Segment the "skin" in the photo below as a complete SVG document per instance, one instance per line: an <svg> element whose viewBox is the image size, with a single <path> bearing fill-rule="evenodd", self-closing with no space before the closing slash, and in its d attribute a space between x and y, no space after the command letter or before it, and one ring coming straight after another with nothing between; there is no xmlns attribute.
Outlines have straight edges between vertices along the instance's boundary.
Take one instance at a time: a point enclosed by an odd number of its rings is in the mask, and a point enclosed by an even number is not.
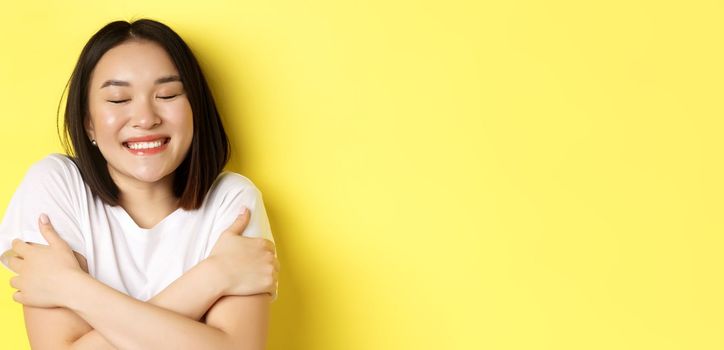
<svg viewBox="0 0 724 350"><path fill-rule="evenodd" d="M266 341L270 294L274 292L279 266L273 243L265 239L240 236L252 214L246 211L220 236L209 257L198 264L148 302L141 302L100 283L88 275L84 259L67 245L54 230L51 223L37 223L49 246L13 241L13 251L19 256L8 259L8 265L19 275L11 278L11 286L19 290L12 296L15 301L23 304L29 337L33 349L196 349L203 348L230 349L234 348L263 349ZM91 77L89 116L86 126L89 138L95 139L101 152L107 160L109 172L121 191L121 204L140 227L151 228L179 206L171 190L173 173L190 147L193 129L191 109L180 82L154 84L157 78L177 74L175 67L161 47L149 42L128 42L108 51L99 62ZM122 143L126 138L157 133L169 135L171 139L165 152L140 157L127 152ZM101 86L110 79L127 81L130 86ZM107 100L130 100L118 105ZM159 97L177 95L169 100Z"/></svg>

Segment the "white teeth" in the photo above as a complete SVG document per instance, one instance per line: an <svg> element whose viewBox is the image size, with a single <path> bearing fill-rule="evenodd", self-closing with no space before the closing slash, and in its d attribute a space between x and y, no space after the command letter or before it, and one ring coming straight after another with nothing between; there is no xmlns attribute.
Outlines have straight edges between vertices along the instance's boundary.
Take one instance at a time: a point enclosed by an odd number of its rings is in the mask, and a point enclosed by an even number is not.
<svg viewBox="0 0 724 350"><path fill-rule="evenodd" d="M127 144L129 149L147 149L159 147L163 144L163 141L157 141L153 142L133 142L135 143L128 142Z"/></svg>

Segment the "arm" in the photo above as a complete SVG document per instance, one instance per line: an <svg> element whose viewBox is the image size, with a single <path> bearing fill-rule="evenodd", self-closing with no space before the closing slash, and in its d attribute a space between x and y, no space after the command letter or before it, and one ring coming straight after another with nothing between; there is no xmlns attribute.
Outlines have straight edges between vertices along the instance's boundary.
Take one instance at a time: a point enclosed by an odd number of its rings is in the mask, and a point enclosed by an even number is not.
<svg viewBox="0 0 724 350"><path fill-rule="evenodd" d="M206 348L223 349L232 347L236 349L265 349L268 325L269 304L272 296L266 293L239 296L235 294L222 297L209 311L204 324L188 320L173 313L163 315L165 310L148 308L149 305L129 298L92 279L83 278L83 274L77 274L78 284L88 283L88 288L79 288L83 293L76 298L66 297L68 307L76 312L90 323L113 343L120 347L139 348L144 344L156 348ZM223 286L229 277L246 288L256 284L253 278L247 281L244 277L250 273L239 267L247 266L252 267L252 271L263 271L259 291L274 291L278 262L274 257L273 243L265 239L248 239L237 235L244 231L249 218L249 211L244 211L216 243L210 255L216 257L218 263L224 265L225 257L234 257L232 265L237 267L226 272L234 271L231 275L221 275L219 285ZM100 309L104 297L94 301L87 296L104 294L113 301L109 303L123 306L124 314L117 318ZM129 315L137 315L153 326L147 327L132 320ZM173 335L175 330L176 335L171 342L158 339L158 334ZM230 247L237 247L243 249L226 251ZM239 291L232 287L229 292L234 293ZM236 260L239 255L248 260ZM244 246L253 250L243 250ZM228 295L226 291L218 295ZM226 271L222 268L214 271Z"/></svg>
<svg viewBox="0 0 724 350"><path fill-rule="evenodd" d="M272 296L266 293L252 294L253 290L264 291L274 291L276 287L276 274L280 265L275 257L273 242L265 239L250 239L238 236L244 231L249 220L249 211L243 211L215 244L210 257L201 262L210 265L211 273L204 271L198 272L198 278L211 278L209 285L220 287L216 288L210 287L211 294L217 297L201 308L191 318L196 320L213 304L204 321L213 330L221 330L221 335L234 349L265 349L267 336L269 307ZM180 288L178 293L167 293L168 299L181 302L195 298L187 289ZM260 276L260 283L257 287L257 278L247 279L251 271L267 271ZM185 278L193 278L191 271L172 284L169 288L180 285ZM226 289L228 279L242 285L242 289L232 288ZM224 261L231 256L231 268L213 268L230 263ZM118 337L122 334L127 330L120 330ZM239 267L250 267L250 271ZM217 260L211 262L211 255ZM212 273L226 271L217 275ZM224 296L215 303L219 296ZM160 327L162 332L166 327ZM253 250L244 250L245 247ZM247 259L238 259L239 256ZM164 306L163 302L157 305Z"/></svg>
<svg viewBox="0 0 724 350"><path fill-rule="evenodd" d="M223 331L228 334L235 349L249 349L262 350L266 348L266 342L268 330L270 302L272 298L269 294L263 293L261 294L246 296L224 296L217 302L207 314L206 323Z"/></svg>
<svg viewBox="0 0 724 350"><path fill-rule="evenodd" d="M220 294L213 277L216 270L208 264L208 260L204 260L147 302L155 305L169 309L196 321L208 311L205 322L210 326L220 329L231 335L234 344L252 344L251 349L264 349L267 335L268 322L269 294L261 294L246 296L224 296L218 300ZM116 349L101 333L94 329L73 311L65 308L39 308L24 306L26 326L33 349L57 349L58 339L63 338L69 349ZM85 259L76 253L85 271ZM242 314L239 310L246 310ZM60 324L65 327L56 327ZM213 307L209 310L211 303Z"/></svg>
<svg viewBox="0 0 724 350"><path fill-rule="evenodd" d="M58 339L62 339L64 344L73 349L116 349L99 332L95 330L79 316L67 308L40 308L24 306L26 328L33 349L57 348ZM208 260L203 260L149 301L147 302L178 313L193 320L199 320L209 308L221 295L220 281L214 268L208 264ZM85 258L75 252L76 257L86 273L87 271ZM60 324L65 327L56 327Z"/></svg>
<svg viewBox="0 0 724 350"><path fill-rule="evenodd" d="M232 229L224 234L217 244L223 241L223 249L213 249L211 255L217 255L216 261L223 263L231 258L231 270L210 278L218 280L223 287L230 277L239 285L216 295L245 295L241 297L232 297L223 302L216 303L206 319L209 326L189 320L180 315L131 298L93 279L82 271L76 262L76 272L72 272L72 263L68 274L63 273L63 283L58 283L44 287L57 288L57 297L53 299L37 293L30 299L35 301L29 303L56 305L55 309L44 309L51 315L57 315L52 310L60 310L68 313L87 328L78 334L83 334L93 329L77 316L81 316L95 326L93 318L108 324L109 332L115 326L120 326L118 332L132 338L128 346L134 348L147 339L136 341L138 333L145 329L129 316L117 318L108 314L107 306L117 304L111 309L120 310L124 313L139 314L148 323L149 310L151 323L162 323L157 327L145 330L148 333L168 335L170 330L177 330L181 327L182 338L180 342L193 348L198 345L184 341L182 336L189 336L189 331L198 331L205 339L201 341L207 345L210 341L215 348L224 348L228 345L244 344L257 348L265 345L269 296L265 294L246 294L250 291L254 293L274 291L278 261L273 257L273 243L265 239L251 239L244 237L234 237L234 232L238 230L237 234L243 230L249 214L239 216ZM70 252L67 246L48 224L42 229L46 239L54 242L53 247L60 250L66 249ZM46 348L57 348L60 336L52 336L43 331L41 339L52 339L54 343ZM111 337L116 336L118 341L125 340L120 335L115 333L110 336L99 327L94 327L113 343L116 339ZM49 324L65 324L61 329L73 328L74 324L67 324L57 317ZM92 300L90 296L113 299L109 303ZM44 277L34 281L41 291L43 287L41 281L49 277ZM29 326L28 330L30 338L39 339L32 336L33 330L37 331L37 327ZM148 346L160 347L163 340L157 340ZM33 250L18 244L17 250L21 248L29 254ZM63 335L68 333L49 328L52 333ZM33 258L37 272L42 273L36 266L44 266L36 262L38 258ZM226 246L238 246L238 250L228 250ZM249 272L267 271L260 274L252 272L253 277L249 278ZM173 342L170 347L177 348L178 342ZM19 268L19 259L14 259L15 265ZM162 322L170 322L177 324L168 326ZM197 314L202 315L208 304ZM196 334L191 334L192 340L198 338ZM124 322L130 327L122 327ZM204 273L198 273L202 276L209 276ZM237 245L233 239L240 240ZM25 302L23 298L15 301ZM59 270L58 275L65 271ZM215 298L209 304L214 304ZM56 259L61 258L62 252ZM237 260L240 255L243 259ZM241 292L245 294L235 294Z"/></svg>
<svg viewBox="0 0 724 350"><path fill-rule="evenodd" d="M64 301L63 305L76 313L102 334L112 344L120 349L231 349L232 339L224 331L190 319L155 305L142 302L117 291L82 273L76 273L68 276L68 285L60 292Z"/></svg>
<svg viewBox="0 0 724 350"><path fill-rule="evenodd" d="M219 297L222 289L218 287L219 284L210 279L215 271L209 266L207 260L203 260L167 287L161 292L148 301L148 303L173 311L192 320L198 321L209 309ZM98 330L91 329L73 343L71 349L81 350L90 349L115 349ZM80 317L76 315L78 319L85 323Z"/></svg>

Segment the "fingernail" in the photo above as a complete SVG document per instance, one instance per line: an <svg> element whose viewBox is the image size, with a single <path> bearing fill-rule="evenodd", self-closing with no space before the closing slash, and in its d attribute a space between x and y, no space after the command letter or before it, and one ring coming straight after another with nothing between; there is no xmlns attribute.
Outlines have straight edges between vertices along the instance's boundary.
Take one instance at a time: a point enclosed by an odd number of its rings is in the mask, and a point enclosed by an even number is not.
<svg viewBox="0 0 724 350"><path fill-rule="evenodd" d="M240 214L238 215L242 216L246 214L248 210L246 207L243 207Z"/></svg>
<svg viewBox="0 0 724 350"><path fill-rule="evenodd" d="M42 224L47 224L49 223L49 219L47 215L43 213L42 215L41 213L40 220Z"/></svg>

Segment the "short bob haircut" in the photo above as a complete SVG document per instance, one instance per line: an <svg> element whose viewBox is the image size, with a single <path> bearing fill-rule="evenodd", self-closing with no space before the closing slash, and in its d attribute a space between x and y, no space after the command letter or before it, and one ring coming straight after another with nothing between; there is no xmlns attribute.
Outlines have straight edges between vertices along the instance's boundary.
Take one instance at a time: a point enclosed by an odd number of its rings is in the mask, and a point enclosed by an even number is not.
<svg viewBox="0 0 724 350"><path fill-rule="evenodd" d="M175 65L187 96L193 113L193 135L191 144L185 158L175 171L173 191L179 201L180 207L186 210L198 209L202 204L208 191L230 158L230 145L214 100L200 66L191 50L178 34L166 25L151 19L139 19L134 21L115 21L106 25L93 35L82 50L68 83L69 87L65 112L64 133L62 140L65 150L78 167L83 179L93 193L112 206L119 205L119 189L110 176L107 166L107 162L97 147L92 145L84 127L85 118L90 118L88 99L91 73L102 56L110 49L130 40L141 40L152 41L164 48ZM68 137L73 149L69 147Z"/></svg>

